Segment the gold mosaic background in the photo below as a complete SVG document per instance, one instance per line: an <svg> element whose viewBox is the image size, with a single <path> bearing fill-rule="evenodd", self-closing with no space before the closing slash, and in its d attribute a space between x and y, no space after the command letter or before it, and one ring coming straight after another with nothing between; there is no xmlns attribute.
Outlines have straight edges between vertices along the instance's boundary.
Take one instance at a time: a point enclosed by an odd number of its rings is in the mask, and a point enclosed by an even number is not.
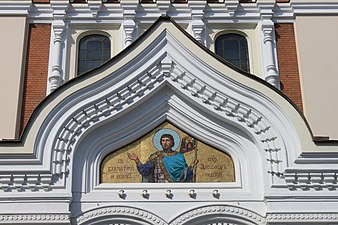
<svg viewBox="0 0 338 225"><path fill-rule="evenodd" d="M100 173L101 183L138 183L142 182L142 178L137 169L135 162L129 159L126 152L132 152L137 155L142 163L146 162L149 156L158 150L152 145L152 136L160 129L165 128L169 128L176 131L180 135L181 139L188 135L175 127L171 124L166 122L148 134L129 145L108 155L102 163ZM233 162L230 157L226 154L199 141L197 143L198 152L197 150L197 158L199 161L196 171L196 182L235 182L235 174ZM188 167L193 162L195 153L196 152L192 151L184 154Z"/></svg>

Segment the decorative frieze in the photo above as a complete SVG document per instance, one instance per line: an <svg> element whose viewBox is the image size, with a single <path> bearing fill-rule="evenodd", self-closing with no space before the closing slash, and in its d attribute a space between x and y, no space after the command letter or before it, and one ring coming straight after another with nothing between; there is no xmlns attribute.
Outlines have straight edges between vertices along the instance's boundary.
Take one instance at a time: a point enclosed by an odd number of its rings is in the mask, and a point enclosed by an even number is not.
<svg viewBox="0 0 338 225"><path fill-rule="evenodd" d="M287 186L289 190L301 190L305 191L310 190L321 190L325 189L327 190L334 191L338 189L337 176L338 178L338 170L332 170L318 171L308 172L307 170L303 170L293 171L286 170L284 174L284 176Z"/></svg>
<svg viewBox="0 0 338 225"><path fill-rule="evenodd" d="M286 223L289 222L295 223L300 222L304 224L305 223L313 223L315 224L329 222L337 222L338 220L338 213L274 213L272 214L267 214L267 221L271 223L272 222Z"/></svg>
<svg viewBox="0 0 338 225"><path fill-rule="evenodd" d="M20 224L24 223L25 224L44 223L53 224L69 224L70 220L70 215L68 214L53 214L50 213L46 214L19 214L15 215L11 214L5 215L7 214L0 214L0 223Z"/></svg>
<svg viewBox="0 0 338 225"><path fill-rule="evenodd" d="M11 191L19 191L17 192L30 190L31 191L38 191L40 190L49 191L51 190L52 178L52 174L33 174L24 173L22 174L4 174L0 175L0 189L1 189L6 192Z"/></svg>

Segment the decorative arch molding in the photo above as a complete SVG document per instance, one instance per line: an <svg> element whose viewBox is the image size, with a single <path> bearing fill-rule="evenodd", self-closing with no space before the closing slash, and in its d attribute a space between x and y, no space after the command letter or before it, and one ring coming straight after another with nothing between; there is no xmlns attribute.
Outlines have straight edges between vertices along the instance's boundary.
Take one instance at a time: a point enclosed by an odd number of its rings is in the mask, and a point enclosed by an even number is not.
<svg viewBox="0 0 338 225"><path fill-rule="evenodd" d="M84 104L77 101L73 103L83 105L69 110L71 114L64 118L55 136L52 148L52 171L54 178L68 174L72 153L87 130L93 129L104 121L112 120L114 117L122 115L136 104L144 101L165 86L170 86L178 95L183 96L206 110L218 115L246 132L259 147L266 157L268 172L273 177L281 177L283 169L287 166L287 158L286 149L289 141L293 142L292 147L300 152L299 141L293 138L287 139L286 136L295 135L295 130L289 122L283 124L280 119L287 121L284 113L268 99L252 89L241 85L235 81L226 77L206 63L197 58L195 54L188 49L168 30L164 30L159 33L157 38L127 65L114 72L109 72L106 78L80 91L77 95L87 96L90 101L86 100ZM237 74L234 76L244 76L231 69L227 72ZM286 130L285 125L290 126ZM181 63L186 62L188 66Z"/></svg>
<svg viewBox="0 0 338 225"><path fill-rule="evenodd" d="M109 206L107 207L98 208L91 210L87 211L82 214L76 218L73 219L73 223L77 225L89 225L94 224L92 225L106 224L109 222L114 224L118 224L122 223L131 222L136 225L151 225L155 224L162 225L168 225L164 220L150 212L137 208L132 207L118 206Z"/></svg>
<svg viewBox="0 0 338 225"><path fill-rule="evenodd" d="M128 112L121 116L109 119L93 128L88 131L86 136L79 141L73 157L73 190L77 192L87 192L103 190L109 186L113 190L117 190L120 188L127 190L132 185L124 184L103 185L99 183L98 173L101 163L105 156L116 151L125 146L130 144L165 122L169 122L194 137L232 156L235 168L236 183L231 185L232 188L236 188L248 191L252 191L253 187L250 189L248 184L256 182L257 186L262 185L257 175L261 173L262 169L259 162L256 166L252 163L251 159L255 158L257 162L263 161L263 157L253 142L250 135L236 126L236 124L230 124L217 118L219 115L215 114L198 112L201 108L189 101L191 99L182 99L175 90L167 84L157 91L155 95L149 98L141 104L133 106ZM169 200L165 197L164 192L160 194L151 193L151 200L155 195L164 200ZM137 186L147 189L150 184L140 184ZM221 183L216 185L220 189L224 188L225 184ZM195 188L200 185L186 184ZM251 172L255 174L252 176L247 176ZM209 198L213 198L210 190ZM125 193L130 195L130 190ZM247 148L252 151L246 152ZM255 181L252 177L257 177ZM169 188L176 189L174 186ZM140 201L145 200L141 198Z"/></svg>
<svg viewBox="0 0 338 225"><path fill-rule="evenodd" d="M155 224L160 225L191 225L229 223L239 225L261 225L266 224L266 219L260 215L249 210L234 206L218 205L211 206L206 206L194 209L183 213L175 219L170 222L167 222L161 218L150 212L139 208L122 206L110 206L93 209L85 212L73 219L73 223L77 225L83 225L92 224L97 225L110 222L110 223L117 224L131 222L136 225L144 225L148 224L151 225Z"/></svg>
<svg viewBox="0 0 338 225"><path fill-rule="evenodd" d="M195 209L189 211L184 213L169 223L171 225L194 225L226 223L237 224L242 225L246 224L255 225L261 225L266 224L266 219L260 215L256 213L249 210L234 206L220 205L215 205L213 206L207 206Z"/></svg>
<svg viewBox="0 0 338 225"><path fill-rule="evenodd" d="M30 152L33 156L27 162L34 164L35 171L22 171L14 166L8 166L8 170L21 172L7 175L1 181L4 189L15 190L28 189L49 191L50 187L69 190L71 183L68 179L75 152L79 143L90 131L118 118L154 96L165 87L169 87L179 98L184 99L197 108L212 115L219 120L231 125L244 132L260 151L266 162L264 174L269 184L282 182L284 169L293 163L303 150L313 151L314 147L309 130L296 109L274 89L268 86L262 81L247 74L243 74L209 52L191 38L176 24L167 18L161 18L144 35L111 61L85 75L75 79L63 86L51 95L37 111L30 125L31 132L25 134L25 143L20 146L14 146L12 150ZM6 165L18 161L14 158L7 157ZM164 91L162 98L168 97Z"/></svg>

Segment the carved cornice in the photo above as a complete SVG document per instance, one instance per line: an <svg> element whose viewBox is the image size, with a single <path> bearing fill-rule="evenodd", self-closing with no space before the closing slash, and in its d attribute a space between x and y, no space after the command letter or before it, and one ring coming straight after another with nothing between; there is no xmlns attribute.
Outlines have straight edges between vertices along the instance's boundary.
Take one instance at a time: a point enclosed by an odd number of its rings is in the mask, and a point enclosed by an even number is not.
<svg viewBox="0 0 338 225"><path fill-rule="evenodd" d="M159 0L151 4L143 4L142 10L137 9L138 1L132 2L122 1L112 4L103 2L100 0L92 0L85 4L73 4L69 1L53 1L49 4L32 5L30 0L23 0L13 1L5 0L0 2L0 14L24 15L28 15L30 19L35 20L35 19L48 20L53 19L53 12L59 11L60 6L67 9L66 17L71 18L75 18L83 20L100 19L107 20L107 15L115 20L124 21L123 12L128 11L131 5L136 5L134 14L136 19L142 21L147 21L156 19L161 15L167 15L175 17L176 21L184 21L191 16L190 13L193 9L190 4L196 0L187 2L186 7L170 7L171 2ZM313 1L303 2L299 1L285 4L275 4L274 1L257 1L251 4L239 4L238 0L229 0L224 2L207 4L207 1L199 1L202 5L207 6L208 10L205 10L202 21L213 21L222 23L226 20L240 19L245 18L247 14L253 21L257 21L264 14L269 13L274 20L282 20L293 21L296 14L307 14L311 15L316 14L338 14L338 2L332 2ZM145 17L145 11L147 16Z"/></svg>

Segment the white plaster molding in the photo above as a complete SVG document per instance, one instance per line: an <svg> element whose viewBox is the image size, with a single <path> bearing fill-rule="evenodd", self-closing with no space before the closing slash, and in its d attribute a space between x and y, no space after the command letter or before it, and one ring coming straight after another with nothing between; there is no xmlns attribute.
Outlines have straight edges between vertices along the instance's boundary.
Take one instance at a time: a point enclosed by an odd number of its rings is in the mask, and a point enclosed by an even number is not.
<svg viewBox="0 0 338 225"><path fill-rule="evenodd" d="M89 224L95 221L96 223L104 220L106 222L110 221L113 222L114 218L118 218L122 223L131 220L137 220L132 224L144 224L145 221L147 224L170 225L183 225L194 224L198 221L199 225L202 221L208 222L237 222L242 225L241 222L259 225L265 224L266 219L258 214L254 212L239 207L231 206L216 205L214 206L207 206L190 210L190 211L183 213L171 222L167 222L150 212L138 208L121 206L108 206L87 211L72 220L74 224L81 225ZM217 219L213 217L217 214Z"/></svg>
<svg viewBox="0 0 338 225"><path fill-rule="evenodd" d="M49 85L49 92L52 92L61 85L64 81L62 66L62 51L64 43L63 36L64 31L66 26L65 21L65 16L68 5L61 2L54 5L55 11L53 12L54 20L52 24L53 40L53 45L51 49L50 59L51 63L51 70L48 77Z"/></svg>
<svg viewBox="0 0 338 225"><path fill-rule="evenodd" d="M100 10L102 6L102 0L88 0L88 6L92 13L93 17L97 17Z"/></svg>
<svg viewBox="0 0 338 225"><path fill-rule="evenodd" d="M275 43L275 33L274 22L272 21L274 1L263 3L259 4L261 12L261 25L262 39L261 37L262 44L263 70L263 76L266 81L278 89L280 89L280 86L277 63L277 55L275 49L276 48Z"/></svg>
<svg viewBox="0 0 338 225"><path fill-rule="evenodd" d="M226 7L228 12L231 17L234 17L237 9L239 5L239 1L237 0L227 0L226 3Z"/></svg>
<svg viewBox="0 0 338 225"><path fill-rule="evenodd" d="M74 219L73 218L73 223L79 225L90 224L94 221L97 222L101 220L99 219L104 217L108 218L113 221L115 216L116 217L125 222L129 219L133 219L136 221L132 224L144 224L144 222L151 224L166 225L167 223L157 216L150 212L141 209L129 207L119 206L111 206L99 208L85 212L81 215Z"/></svg>
<svg viewBox="0 0 338 225"><path fill-rule="evenodd" d="M39 190L49 191L51 190L52 178L52 174L34 173L29 173L15 174L11 173L5 174L1 173L3 174L0 174L0 189L1 189L6 192L10 192L15 191L19 192L26 191L41 191Z"/></svg>
<svg viewBox="0 0 338 225"><path fill-rule="evenodd" d="M169 8L171 4L170 1L166 0L157 0L156 3L157 1L157 5L160 12L161 16L167 16L167 12L169 11Z"/></svg>
<svg viewBox="0 0 338 225"><path fill-rule="evenodd" d="M281 3L271 4L272 1L259 1L249 4L241 4L240 8L237 0L229 0L225 1L220 0L220 3L212 3L208 4L209 10L204 13L203 17L204 21L211 20L216 23L223 23L235 20L240 22L243 19L255 22L261 18L261 6L265 4L270 4L272 19L275 22L292 22L298 14L302 15L306 14L310 15L321 14L333 15L338 13L338 2L334 1L313 1L309 2L299 1L292 1L289 3ZM138 1L121 1L121 4L113 4L112 8L109 3L104 7L99 6L99 0L89 0L88 4L77 4L69 9L67 13L67 18L77 18L83 21L88 20L92 20L94 14L94 19L102 19L103 22L109 18L113 20L117 19L121 21L124 19L119 10L127 10L131 4L137 5ZM36 4L33 8L30 0L22 0L12 1L4 0L0 2L0 14L5 15L27 15L32 20L52 20L55 7L58 3L66 4L67 7L73 5L68 1L62 0L58 1L52 0L50 6L47 4ZM192 10L189 5L192 0L188 2L187 7L171 7L171 1L159 0L149 6L147 6L135 13L135 18L139 18L139 21L146 21L153 20L159 16L169 15L173 16L178 23L185 22L190 16L188 12ZM51 10L47 8L52 7ZM100 12L101 15L96 14Z"/></svg>
<svg viewBox="0 0 338 225"><path fill-rule="evenodd" d="M338 213L268 213L267 216L267 222L271 223L274 222L287 223L285 222L294 223L312 223L319 224L327 222L338 222Z"/></svg>
<svg viewBox="0 0 338 225"><path fill-rule="evenodd" d="M219 205L217 206L211 206L203 207L186 212L184 212L182 216L180 216L171 222L170 221L170 225L186 225L199 223L200 225L203 220L208 220L209 217L212 222L216 222L214 217L217 215L217 222L233 222L232 219L235 218L237 219L235 221L240 223L245 221L245 224L249 223L252 224L261 225L265 224L266 219L260 215L254 212L242 208L231 206L227 206ZM221 221L223 216L225 221Z"/></svg>
<svg viewBox="0 0 338 225"><path fill-rule="evenodd" d="M134 39L134 32L136 28L136 22L135 24L134 20L125 20L123 23L124 32L125 36L124 41L124 47L126 47L132 43Z"/></svg>
<svg viewBox="0 0 338 225"><path fill-rule="evenodd" d="M205 25L203 21L204 13L205 5L206 7L205 1L190 1L188 2L190 9L191 7L191 19L192 17L191 24L191 30L192 28L194 38L198 41L204 45L205 45L206 40L205 33Z"/></svg>
<svg viewBox="0 0 338 225"><path fill-rule="evenodd" d="M189 93L196 98L201 100L204 104L212 106L216 110L224 113L224 116L235 118L240 123L252 130L266 147L263 151L277 153L282 149L274 142L277 138L273 133L271 125L267 124L263 117L248 105L239 102L219 92L188 72L182 70L178 67L179 63L165 58L162 62L153 65L151 69L122 89L107 96L103 99L99 99L91 105L78 111L69 121L65 122L65 125L58 135L57 140L53 149L53 174L58 175L68 173L69 155L77 141L86 130L107 119L129 105L131 103L135 101L134 99L142 97L144 93L150 91L165 81L177 83L181 88ZM282 161L274 156L276 154L267 154L268 158L266 159L272 170L268 172L278 176L282 175L279 166Z"/></svg>
<svg viewBox="0 0 338 225"><path fill-rule="evenodd" d="M135 21L137 6L138 6L137 2L129 2L125 1L127 2L122 2L121 5L123 9L123 14L124 22L123 20L124 38L124 48L131 44L133 42L136 29L136 25Z"/></svg>
<svg viewBox="0 0 338 225"><path fill-rule="evenodd" d="M319 170L297 170L287 169L284 174L285 179L288 189L293 191L296 190L300 190L307 191L313 189L317 191L326 189L332 191L336 191L338 188L337 178L338 176L338 170L321 169Z"/></svg>
<svg viewBox="0 0 338 225"><path fill-rule="evenodd" d="M35 152L39 155L46 154L51 154L51 172L54 176L53 182L64 180L58 184L64 185L69 172L69 164L73 159L74 150L82 137L88 130L118 114L137 102L144 101L146 95L166 84L171 85L178 94L187 96L195 104L217 115L244 130L250 134L259 147L267 162L266 173L270 176L279 179L287 162L286 153L286 145L279 131L282 127L271 124L272 121L257 110L265 109L269 116L275 115L276 112L280 112L279 119L284 118L284 114L276 108L273 113L271 107L263 104L271 104L258 99L265 99L255 95L256 93L249 89L238 86L223 75L208 66L207 62L201 62L193 52L189 51L169 32L163 31L160 36L135 59L118 74L111 74L112 77L125 77L127 83L111 84L115 80L96 82L95 92L83 92L75 93L75 97L67 98L73 103L62 102L52 111L41 127L37 140ZM243 93L252 93L251 98L244 101L240 99ZM284 127L290 122L286 121ZM298 143L293 143L294 148ZM82 97L77 96L81 93Z"/></svg>
<svg viewBox="0 0 338 225"><path fill-rule="evenodd" d="M68 214L55 214L50 213L46 214L7 214L9 215L4 214L0 214L0 223L11 224L33 224L31 225L40 224L70 224L70 215Z"/></svg>
<svg viewBox="0 0 338 225"><path fill-rule="evenodd" d="M25 16L29 14L30 9L32 5L31 0L19 0L15 1L9 0L4 0L0 1L0 15L8 15L13 16L18 15Z"/></svg>

